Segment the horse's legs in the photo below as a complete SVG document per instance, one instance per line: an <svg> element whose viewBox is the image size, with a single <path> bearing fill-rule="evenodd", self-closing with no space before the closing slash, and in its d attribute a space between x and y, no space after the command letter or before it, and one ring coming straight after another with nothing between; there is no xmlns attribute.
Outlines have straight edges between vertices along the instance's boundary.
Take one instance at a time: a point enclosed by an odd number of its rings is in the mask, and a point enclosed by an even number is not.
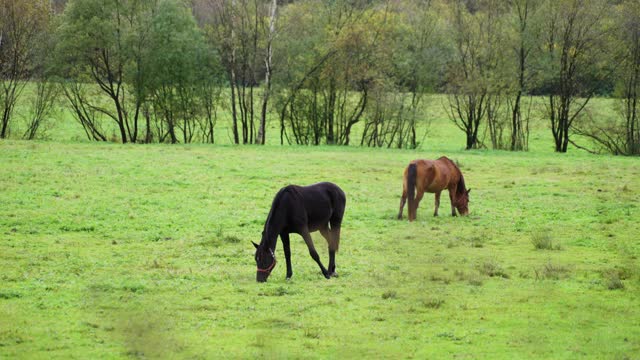
<svg viewBox="0 0 640 360"><path fill-rule="evenodd" d="M289 279L292 277L291 253L290 250L290 241L289 234L287 233L283 233L281 234L280 234L283 245L284 255L285 253L286 265L287 269L286 278Z"/></svg>
<svg viewBox="0 0 640 360"><path fill-rule="evenodd" d="M333 250L331 245L334 240L335 232L333 228L329 230L328 226L319 228L319 230L322 235L327 241L329 245L328 247L329 255L329 260L328 271L330 276L334 276L338 274L335 273L335 248ZM339 238L339 226L337 230L338 231L337 235Z"/></svg>
<svg viewBox="0 0 640 360"><path fill-rule="evenodd" d="M434 217L437 217L438 215L438 211L440 203L440 200L441 192L439 191L435 193L435 204Z"/></svg>
<svg viewBox="0 0 640 360"><path fill-rule="evenodd" d="M451 189L449 189L449 195L451 203L451 206L452 216L458 216L456 215L455 200L455 188Z"/></svg>
<svg viewBox="0 0 640 360"><path fill-rule="evenodd" d="M414 211L413 209L414 219L413 219L414 221L417 216L417 211L419 204L422 199L424 195L424 191L419 189L417 189L416 193L416 197L414 203Z"/></svg>
<svg viewBox="0 0 640 360"><path fill-rule="evenodd" d="M309 250L310 255L320 268L323 275L328 279L331 277L327 269L323 265L320 260L319 256L315 248L311 237L309 232L307 228L306 228L301 231L301 234Z"/></svg>
<svg viewBox="0 0 640 360"><path fill-rule="evenodd" d="M338 202L329 221L330 228L329 233L330 231L329 254L330 260L328 269L330 276L337 276L335 269L336 268L335 261L335 253L339 250L341 224L344 214L345 209L344 202Z"/></svg>
<svg viewBox="0 0 640 360"><path fill-rule="evenodd" d="M341 224L332 222L330 231L335 248L334 249L330 249L329 253L330 257L329 272L331 276L337 276L336 270L335 259L335 254L339 246L340 238L340 234Z"/></svg>
<svg viewBox="0 0 640 360"><path fill-rule="evenodd" d="M398 219L402 219L403 209L405 205L407 198L407 193L404 189L401 198L400 206L399 208Z"/></svg>

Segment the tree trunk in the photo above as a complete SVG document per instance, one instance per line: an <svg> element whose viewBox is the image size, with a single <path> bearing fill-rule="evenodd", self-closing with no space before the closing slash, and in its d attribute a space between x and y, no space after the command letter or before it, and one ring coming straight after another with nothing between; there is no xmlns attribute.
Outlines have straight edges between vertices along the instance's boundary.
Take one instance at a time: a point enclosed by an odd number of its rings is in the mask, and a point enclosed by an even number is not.
<svg viewBox="0 0 640 360"><path fill-rule="evenodd" d="M277 0L273 0L271 5L269 30L265 63L265 80L261 113L260 123L257 138L257 143L263 145L265 144L266 128L266 116L271 87L272 54L272 44L275 32L275 25L277 5Z"/></svg>

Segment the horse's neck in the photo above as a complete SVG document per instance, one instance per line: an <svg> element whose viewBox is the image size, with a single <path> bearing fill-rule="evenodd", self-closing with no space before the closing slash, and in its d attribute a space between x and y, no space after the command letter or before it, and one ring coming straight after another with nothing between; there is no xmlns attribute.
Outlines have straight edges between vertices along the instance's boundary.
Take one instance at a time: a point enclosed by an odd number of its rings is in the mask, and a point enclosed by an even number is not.
<svg viewBox="0 0 640 360"><path fill-rule="evenodd" d="M282 216L281 212L276 208L272 208L265 224L264 233L262 240L262 245L267 246L272 249L274 249L276 244L277 238L281 231L283 227Z"/></svg>

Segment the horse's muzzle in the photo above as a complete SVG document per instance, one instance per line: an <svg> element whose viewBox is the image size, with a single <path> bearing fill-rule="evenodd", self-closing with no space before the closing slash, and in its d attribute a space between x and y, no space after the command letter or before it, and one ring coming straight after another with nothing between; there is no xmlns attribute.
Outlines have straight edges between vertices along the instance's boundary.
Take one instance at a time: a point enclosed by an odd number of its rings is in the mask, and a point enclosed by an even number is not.
<svg viewBox="0 0 640 360"><path fill-rule="evenodd" d="M261 272L257 272L256 279L257 282L266 282L269 275L269 273Z"/></svg>

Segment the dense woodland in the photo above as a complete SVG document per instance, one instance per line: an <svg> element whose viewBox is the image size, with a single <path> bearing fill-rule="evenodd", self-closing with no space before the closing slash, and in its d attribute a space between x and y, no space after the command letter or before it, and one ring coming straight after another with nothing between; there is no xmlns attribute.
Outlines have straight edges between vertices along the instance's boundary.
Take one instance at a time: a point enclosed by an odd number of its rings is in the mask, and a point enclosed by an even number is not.
<svg viewBox="0 0 640 360"><path fill-rule="evenodd" d="M638 103L640 84L640 3L636 0L396 0L385 1L249 0L0 0L0 72L2 77L0 138L37 139L57 107L73 117L91 140L145 143L215 142L217 121L229 121L235 144L264 144L266 137L279 137L281 144L326 144L413 148L421 143L420 125L430 121L425 115L424 94L443 93L449 118L466 136L466 149L486 148L527 151L530 125L533 115L548 124L557 152L565 152L576 137L589 138L587 150L640 156L640 125ZM616 98L615 115L606 121L588 115L590 100L602 96ZM531 112L533 96L544 99L541 111ZM117 139L106 129L117 126ZM28 110L16 112L18 105Z"/></svg>

